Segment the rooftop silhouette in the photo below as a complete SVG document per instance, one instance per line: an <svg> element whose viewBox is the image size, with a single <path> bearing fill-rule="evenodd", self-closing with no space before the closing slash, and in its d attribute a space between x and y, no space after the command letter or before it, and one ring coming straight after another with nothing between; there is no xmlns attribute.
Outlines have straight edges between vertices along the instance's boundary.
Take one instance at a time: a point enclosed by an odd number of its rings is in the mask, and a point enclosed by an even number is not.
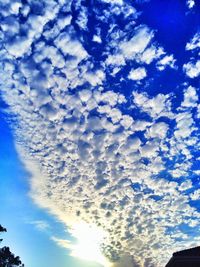
<svg viewBox="0 0 200 267"><path fill-rule="evenodd" d="M173 257L170 260L166 266L167 267L200 267L200 246L180 251L173 253Z"/></svg>

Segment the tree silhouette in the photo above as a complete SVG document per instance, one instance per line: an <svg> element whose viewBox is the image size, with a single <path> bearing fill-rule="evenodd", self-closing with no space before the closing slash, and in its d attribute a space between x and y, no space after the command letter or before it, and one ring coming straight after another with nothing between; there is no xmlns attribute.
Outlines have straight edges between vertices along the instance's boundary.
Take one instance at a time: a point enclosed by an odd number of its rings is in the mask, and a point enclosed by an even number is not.
<svg viewBox="0 0 200 267"><path fill-rule="evenodd" d="M24 267L24 263L23 265L20 259L19 256L15 256L10 250L9 247L5 247L5 246L1 248L0 249L0 267L16 267L14 266ZM0 233L8 231L6 229L0 225ZM2 239L0 239L0 242L2 242Z"/></svg>

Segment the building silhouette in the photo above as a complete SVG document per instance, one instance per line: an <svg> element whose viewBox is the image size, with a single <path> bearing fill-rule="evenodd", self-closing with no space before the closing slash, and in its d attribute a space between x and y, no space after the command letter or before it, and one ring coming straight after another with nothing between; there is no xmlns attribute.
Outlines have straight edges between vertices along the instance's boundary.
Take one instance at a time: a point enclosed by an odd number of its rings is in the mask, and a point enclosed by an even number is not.
<svg viewBox="0 0 200 267"><path fill-rule="evenodd" d="M200 267L200 246L196 247L193 248L189 249L188 249L173 253L173 257L170 260L166 266L167 267Z"/></svg>

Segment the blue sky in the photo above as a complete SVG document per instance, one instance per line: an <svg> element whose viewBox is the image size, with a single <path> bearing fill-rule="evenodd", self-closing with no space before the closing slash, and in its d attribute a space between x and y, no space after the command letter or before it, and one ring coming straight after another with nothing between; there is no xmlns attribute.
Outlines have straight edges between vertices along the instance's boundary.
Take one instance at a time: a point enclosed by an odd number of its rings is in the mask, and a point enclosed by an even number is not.
<svg viewBox="0 0 200 267"><path fill-rule="evenodd" d="M126 0L105 0L87 1L73 0L11 1L0 2L1 25L0 30L0 73L1 77L0 86L1 107L0 114L0 194L1 206L0 223L9 230L4 236L4 244L9 245L14 252L21 257L26 266L33 267L85 267L124 267L128 266L149 267L164 266L174 251L199 245L200 223L200 165L199 138L200 104L199 100L200 70L200 10L199 1L192 0L180 1L139 0L134 2Z"/></svg>

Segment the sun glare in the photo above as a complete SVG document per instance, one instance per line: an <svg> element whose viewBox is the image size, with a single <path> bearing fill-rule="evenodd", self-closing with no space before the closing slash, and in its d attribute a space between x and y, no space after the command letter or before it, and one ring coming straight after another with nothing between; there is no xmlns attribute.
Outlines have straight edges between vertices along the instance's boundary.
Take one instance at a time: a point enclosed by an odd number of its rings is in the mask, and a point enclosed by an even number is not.
<svg viewBox="0 0 200 267"><path fill-rule="evenodd" d="M72 235L77 239L77 243L72 246L71 249L71 256L77 257L88 261L96 262L104 266L105 267L107 267L109 263L103 255L101 251L101 244L106 236L106 233L101 229L93 225L92 226L85 223L79 223L75 225L71 231Z"/></svg>

